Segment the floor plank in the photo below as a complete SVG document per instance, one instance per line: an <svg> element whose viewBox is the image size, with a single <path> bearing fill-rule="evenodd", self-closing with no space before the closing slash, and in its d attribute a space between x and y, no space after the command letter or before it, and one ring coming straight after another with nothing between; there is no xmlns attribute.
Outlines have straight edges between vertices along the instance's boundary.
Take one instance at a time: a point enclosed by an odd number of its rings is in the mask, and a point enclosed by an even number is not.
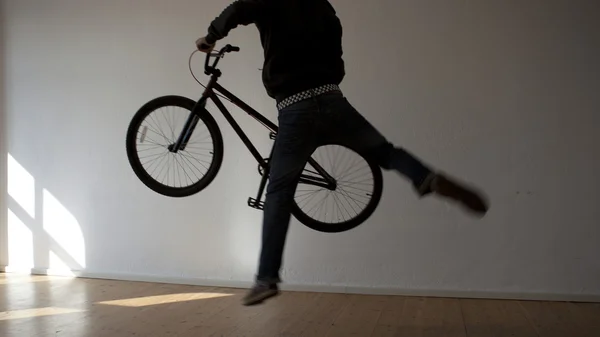
<svg viewBox="0 0 600 337"><path fill-rule="evenodd" d="M389 298L386 296L351 295L348 304L343 311L332 324L326 336L331 337L356 336L370 336L374 329Z"/></svg>
<svg viewBox="0 0 600 337"><path fill-rule="evenodd" d="M269 309L261 315L249 326L245 328L248 336L262 337L271 336L283 336L285 330L293 324L301 320L306 313L312 309L315 299L319 295L312 293L284 293L279 301L277 306L264 306Z"/></svg>
<svg viewBox="0 0 600 337"><path fill-rule="evenodd" d="M584 320L582 320L578 313L570 306L570 303L562 302L544 302L522 301L520 303L524 309L526 315L533 325L540 337L562 337L566 336L573 337L598 337L599 335L593 331L594 328L588 325L583 325Z"/></svg>
<svg viewBox="0 0 600 337"><path fill-rule="evenodd" d="M339 315L341 314L350 301L350 296L341 294L319 294L312 304L312 308L306 312L300 318L283 330L281 336L292 337L299 337L324 336L329 331Z"/></svg>
<svg viewBox="0 0 600 337"><path fill-rule="evenodd" d="M404 311L404 306L407 298L395 296L390 296L381 314L373 332L371 336L374 337L393 337L396 333L400 326L402 316Z"/></svg>
<svg viewBox="0 0 600 337"><path fill-rule="evenodd" d="M536 331L525 315L523 309L518 301L482 300L461 300L461 305L467 333L468 337L534 337L538 336Z"/></svg>
<svg viewBox="0 0 600 337"><path fill-rule="evenodd" d="M402 311L396 310L384 318L389 324L384 324L380 321L381 328L375 330L373 335L378 336L413 337L466 337L466 333L464 325L459 301L455 299L425 298L405 298ZM391 316L400 314L399 316Z"/></svg>
<svg viewBox="0 0 600 337"><path fill-rule="evenodd" d="M577 319L577 323L589 330L591 335L596 336L600 336L600 303L569 303L569 309Z"/></svg>

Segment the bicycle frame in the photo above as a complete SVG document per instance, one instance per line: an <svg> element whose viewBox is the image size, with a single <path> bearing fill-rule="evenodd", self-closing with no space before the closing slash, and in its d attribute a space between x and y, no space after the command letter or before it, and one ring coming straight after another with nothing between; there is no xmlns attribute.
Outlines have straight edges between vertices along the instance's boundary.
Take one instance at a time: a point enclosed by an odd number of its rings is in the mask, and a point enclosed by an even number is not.
<svg viewBox="0 0 600 337"><path fill-rule="evenodd" d="M211 78L202 95L194 107L185 125L182 133L179 137L176 143L172 145L171 151L176 152L184 149L200 119L200 115L205 112L206 101L210 99L212 100L247 148L256 160L259 165L264 171L263 178L261 182L257 199L255 201L259 204L266 182L268 176L269 168L268 160L263 159L260 153L234 118L217 95L218 92L229 100L235 105L264 126L271 132L271 138L275 140L278 130L278 126L223 87L217 82L222 73L217 69L213 68ZM337 183L335 179L311 157L308 162L316 171L317 176L302 174L299 178L299 183L308 184L332 190L337 189ZM272 156L272 149L269 158Z"/></svg>

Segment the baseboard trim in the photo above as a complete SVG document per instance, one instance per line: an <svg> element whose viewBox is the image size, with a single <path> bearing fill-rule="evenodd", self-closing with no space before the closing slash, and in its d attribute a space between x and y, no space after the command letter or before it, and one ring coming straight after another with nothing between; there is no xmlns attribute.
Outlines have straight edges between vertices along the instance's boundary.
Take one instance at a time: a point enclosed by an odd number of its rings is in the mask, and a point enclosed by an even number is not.
<svg viewBox="0 0 600 337"><path fill-rule="evenodd" d="M304 285L283 283L281 287L283 291L350 294L377 295L387 295L417 297L455 298L470 299L488 299L511 300L540 301L579 302L600 303L600 294L567 294L551 293L517 292L474 291L456 290L414 289L407 289L388 287L373 287L315 284ZM122 281L145 282L171 284L191 285L212 287L246 289L252 286L252 282L240 281L207 279L180 277L169 277L153 275L117 273L98 273L83 271L73 271L71 276L82 278L114 280ZM32 275L67 276L64 274L59 274L43 269L31 269Z"/></svg>

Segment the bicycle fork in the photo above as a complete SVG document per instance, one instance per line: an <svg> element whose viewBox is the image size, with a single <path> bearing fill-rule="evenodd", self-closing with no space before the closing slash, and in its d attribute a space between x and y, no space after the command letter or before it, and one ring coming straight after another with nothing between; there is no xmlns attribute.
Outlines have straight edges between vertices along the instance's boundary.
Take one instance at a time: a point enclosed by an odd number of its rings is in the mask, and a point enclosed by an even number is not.
<svg viewBox="0 0 600 337"><path fill-rule="evenodd" d="M176 154L179 150L184 151L197 125L200 120L199 114L193 112L200 108L204 108L206 105L206 98L202 98L196 105L193 109L185 124L181 133L175 143L168 146L168 150Z"/></svg>

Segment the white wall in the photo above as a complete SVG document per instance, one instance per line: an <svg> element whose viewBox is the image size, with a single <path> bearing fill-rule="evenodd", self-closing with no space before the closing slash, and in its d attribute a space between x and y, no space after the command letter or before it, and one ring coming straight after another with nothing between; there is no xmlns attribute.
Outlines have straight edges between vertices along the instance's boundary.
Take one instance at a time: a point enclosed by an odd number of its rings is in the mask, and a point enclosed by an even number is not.
<svg viewBox="0 0 600 337"><path fill-rule="evenodd" d="M314 232L294 222L286 249L284 278L289 284L373 288L432 294L466 292L534 297L538 294L563 294L570 298L600 295L599 154L600 67L599 32L594 21L598 6L595 1L409 1L383 0L355 2L336 0L334 4L345 26L345 57L348 75L342 87L356 107L395 143L406 146L430 163L483 187L493 200L490 215L479 221L436 199L418 201L407 182L388 172L384 198L376 214L365 225L344 234L328 235ZM43 270L57 263L53 253L69 267L97 275L131 278L155 277L198 283L236 284L253 280L260 241L261 213L245 206L247 197L255 194L259 180L255 163L220 115L227 148L223 167L215 182L201 194L185 199L166 199L145 188L131 171L124 149L125 132L132 116L143 103L159 95L176 94L197 98L201 90L188 73L187 60L196 40L228 1L7 0L5 70L8 151L14 160L14 172L28 171L18 192L32 197L32 216L11 197L14 227L31 234L19 236L12 249L33 249L33 268ZM255 27L245 27L233 32L227 42L241 46L242 52L225 59L223 84L274 119L275 109L259 81L262 53ZM267 133L240 114L240 121L265 152L270 148ZM48 236L49 226L59 229Z"/></svg>
<svg viewBox="0 0 600 337"><path fill-rule="evenodd" d="M7 209L6 202L6 181L7 177L6 168L6 152L5 148L6 144L5 119L5 105L4 86L5 82L4 67L4 56L5 52L4 37L4 26L5 20L4 16L3 1L0 1L0 270L1 272L8 263L7 250L7 232L6 213Z"/></svg>

